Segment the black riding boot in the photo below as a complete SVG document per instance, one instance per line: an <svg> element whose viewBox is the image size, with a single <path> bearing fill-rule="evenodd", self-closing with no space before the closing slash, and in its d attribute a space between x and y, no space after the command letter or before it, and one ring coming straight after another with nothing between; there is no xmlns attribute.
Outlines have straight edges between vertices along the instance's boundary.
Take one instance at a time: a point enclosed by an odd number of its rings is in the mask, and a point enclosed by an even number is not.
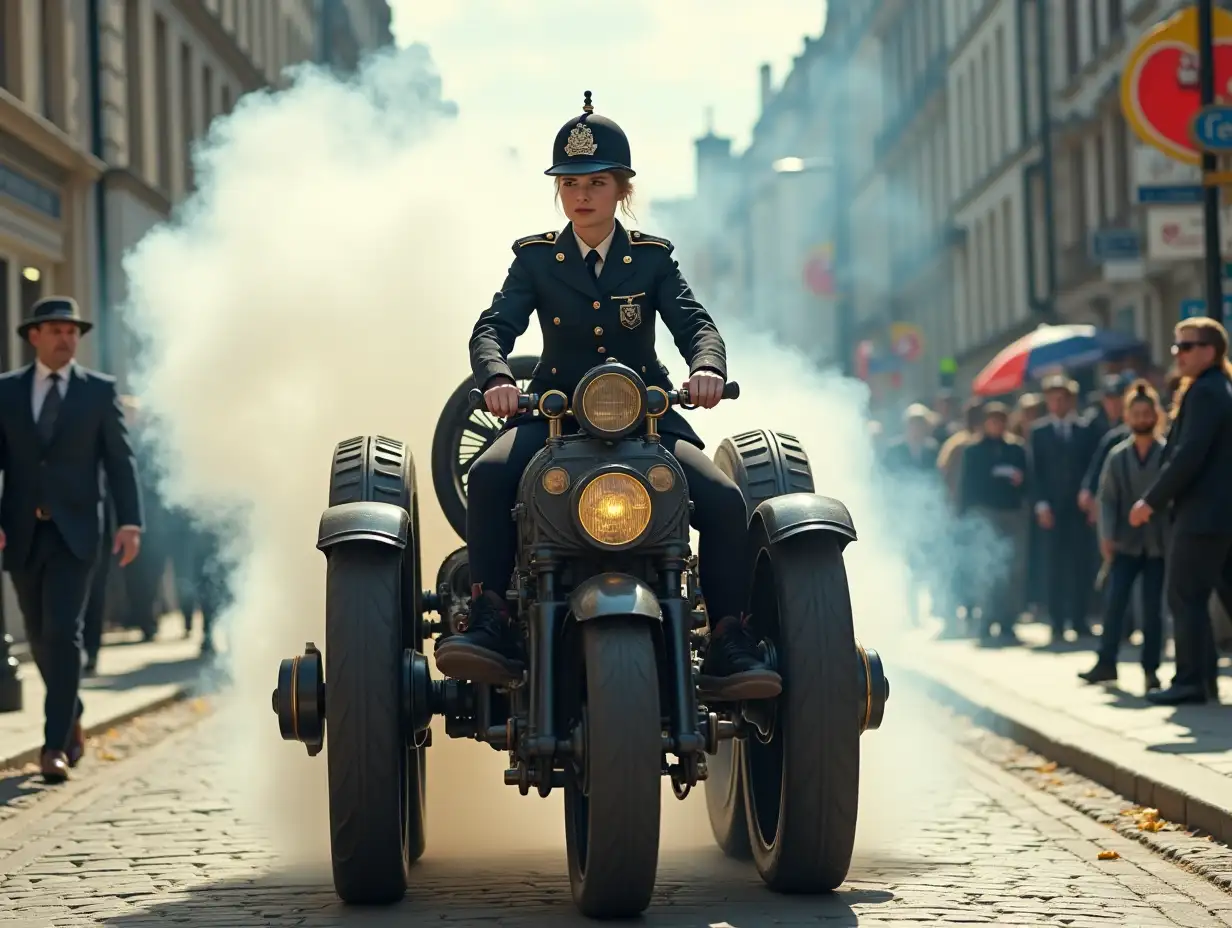
<svg viewBox="0 0 1232 928"><path fill-rule="evenodd" d="M513 627L505 600L493 591L483 592L480 586L473 587L467 630L447 637L435 647L436 664L442 675L492 685L501 685L517 679L523 672L523 646Z"/></svg>
<svg viewBox="0 0 1232 928"><path fill-rule="evenodd" d="M702 695L721 701L738 701L775 698L782 692L782 682L780 675L766 665L758 640L749 628L748 623L732 616L720 620L712 630L699 680Z"/></svg>

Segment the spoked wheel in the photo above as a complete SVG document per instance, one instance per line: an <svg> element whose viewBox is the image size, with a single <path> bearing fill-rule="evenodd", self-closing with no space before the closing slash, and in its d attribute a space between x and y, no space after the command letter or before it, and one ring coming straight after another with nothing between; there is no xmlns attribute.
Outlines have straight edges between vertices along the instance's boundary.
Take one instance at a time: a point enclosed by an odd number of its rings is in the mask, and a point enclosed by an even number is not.
<svg viewBox="0 0 1232 928"><path fill-rule="evenodd" d="M771 546L762 537L754 576L753 619L766 639L773 644L784 687L782 695L758 717L741 749L749 837L754 862L766 885L779 892L820 892L836 889L848 874L855 840L859 785L859 740L867 708L860 659L854 636L852 611L840 540L821 533L808 533Z"/></svg>
<svg viewBox="0 0 1232 928"><path fill-rule="evenodd" d="M566 839L572 895L581 913L592 918L636 917L648 907L655 886L660 828L660 783L662 776L662 741L656 654L649 627L605 620L574 626L579 635L584 679L576 683L575 715L583 754L566 774L565 793Z"/></svg>
<svg viewBox="0 0 1232 928"><path fill-rule="evenodd" d="M399 899L406 890L408 867L424 853L426 836L426 733L414 743L407 743L402 722L400 684L404 649L423 654L422 593L417 494L413 459L403 442L369 435L338 443L331 467L329 506L358 502L385 502L407 510L411 522L405 550L369 541L348 541L329 549L326 598L326 708L331 832L335 886L341 899L355 903L381 903Z"/></svg>
<svg viewBox="0 0 1232 928"><path fill-rule="evenodd" d="M799 440L793 436L764 430L754 430L725 439L716 450L714 459L719 469L733 479L741 490L750 516L762 501L794 492L813 492L814 486L809 459ZM729 857L745 860L752 855L747 821L744 778L744 746L740 740L729 739L720 742L717 753L707 759L709 774L705 784L707 811L713 834L720 849Z"/></svg>
<svg viewBox="0 0 1232 928"><path fill-rule="evenodd" d="M471 410L469 394L476 384L469 377L455 390L442 409L433 438L432 453L432 469L434 488L446 519L459 537L465 538L467 488L468 472L475 459L497 439L503 422L483 409ZM534 356L514 356L509 358L509 364L519 389L525 393L539 359Z"/></svg>

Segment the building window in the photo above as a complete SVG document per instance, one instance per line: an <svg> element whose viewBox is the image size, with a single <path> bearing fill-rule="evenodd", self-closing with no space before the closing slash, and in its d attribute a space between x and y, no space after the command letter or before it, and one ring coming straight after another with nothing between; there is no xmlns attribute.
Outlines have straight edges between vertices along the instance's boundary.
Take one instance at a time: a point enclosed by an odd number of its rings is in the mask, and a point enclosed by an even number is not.
<svg viewBox="0 0 1232 928"><path fill-rule="evenodd" d="M969 92L968 97L968 127L975 127L979 125L978 88L976 81L975 63L972 59L968 65L967 80ZM970 146L970 159L969 163L971 171L969 186L973 186L982 174L982 168L979 155L980 146L978 140L978 136L970 130L964 131L960 130L964 138Z"/></svg>
<svg viewBox="0 0 1232 928"><path fill-rule="evenodd" d="M961 133L958 138L958 187L960 191L966 191L968 184L968 172L969 168L967 156L966 133ZM965 78L960 74L956 81L957 112L960 116L966 112L966 99L967 91Z"/></svg>
<svg viewBox="0 0 1232 928"><path fill-rule="evenodd" d="M1005 257L1004 273L1005 317L1008 324L1012 325L1018 315L1015 310L1019 304L1018 295L1016 291L1015 270L1016 258L1018 253L1016 249L1017 231L1014 222L1013 200L1008 197L1002 203L1004 237L1003 246Z"/></svg>
<svg viewBox="0 0 1232 928"><path fill-rule="evenodd" d="M167 24L163 18L156 13L154 27L155 61L155 71L153 85L155 89L157 117L156 127L158 158L158 172L157 183L164 192L171 194L172 134L170 90L170 71Z"/></svg>
<svg viewBox="0 0 1232 928"><path fill-rule="evenodd" d="M998 119L998 138L999 148L997 156L998 161L1010 151L1009 132L1010 111L1006 97L1005 69L1007 61L1005 55L1003 26L998 25L995 32L994 81Z"/></svg>
<svg viewBox="0 0 1232 928"><path fill-rule="evenodd" d="M197 132L194 124L192 50L188 42L182 42L180 49L180 97L183 149L184 189L185 194L193 188L194 180L192 158L192 144Z"/></svg>
<svg viewBox="0 0 1232 928"><path fill-rule="evenodd" d="M45 2L39 5L40 51L39 71L40 75L40 95L41 115L56 125L63 125L64 117L61 101L62 75L64 68L64 39L62 7L57 3Z"/></svg>
<svg viewBox="0 0 1232 928"><path fill-rule="evenodd" d="M214 104L214 83L212 70L207 64L202 71L202 120L203 134L208 134L210 125L215 115Z"/></svg>
<svg viewBox="0 0 1232 928"><path fill-rule="evenodd" d="M14 85L12 71L16 68L17 54L16 42L13 40L17 33L15 26L18 3L13 0L0 0L0 88L12 90ZM7 325L2 316L0 322Z"/></svg>
<svg viewBox="0 0 1232 928"><path fill-rule="evenodd" d="M233 110L233 103L231 91L229 87L225 85L221 88L221 113L228 114Z"/></svg>
<svg viewBox="0 0 1232 928"><path fill-rule="evenodd" d="M1122 0L1109 0L1108 5L1108 19L1109 33L1110 37L1116 37L1122 31L1124 23L1123 18L1123 5Z"/></svg>
<svg viewBox="0 0 1232 928"><path fill-rule="evenodd" d="M142 85L143 74L141 49L140 0L125 0L125 66L128 154L128 165L130 170L139 174L144 171L145 154L144 147L144 113Z"/></svg>
<svg viewBox="0 0 1232 928"><path fill-rule="evenodd" d="M996 132L996 124L1002 116L997 111L997 102L994 96L993 68L990 59L990 47L985 43L981 50L982 97L983 101L982 113L984 154L983 162L986 172L996 163L994 136Z"/></svg>
<svg viewBox="0 0 1232 928"><path fill-rule="evenodd" d="M1005 313L1002 294L1003 276L1001 272L1002 254L1003 249L999 247L1000 236L999 232L1000 218L999 211L994 209L988 216L989 243L988 250L989 282L989 324L990 334L995 334L1002 330Z"/></svg>
<svg viewBox="0 0 1232 928"><path fill-rule="evenodd" d="M1087 202L1084 152L1080 144L1071 149L1069 160L1070 192L1069 201L1072 219L1070 223L1071 235L1071 244L1076 244L1085 240L1087 229Z"/></svg>
<svg viewBox="0 0 1232 928"><path fill-rule="evenodd" d="M1106 189L1108 177L1107 168L1105 161L1105 142L1102 132L1094 138L1094 163L1096 168L1098 181L1096 185L1096 201L1095 227L1102 227L1105 221L1109 217L1108 200Z"/></svg>
<svg viewBox="0 0 1232 928"><path fill-rule="evenodd" d="M1080 0L1066 0L1065 33L1066 48L1067 80L1072 79L1077 75L1081 68L1080 41Z"/></svg>
<svg viewBox="0 0 1232 928"><path fill-rule="evenodd" d="M46 276L39 267L27 266L22 268L18 292L19 296L18 311L20 317L25 319L33 306L44 294L46 283ZM35 356L34 351L28 340L23 339L23 363L32 363Z"/></svg>
<svg viewBox="0 0 1232 928"><path fill-rule="evenodd" d="M1130 155L1129 130L1124 116L1118 110L1113 119L1113 153L1115 181L1114 193L1115 213L1118 219L1124 219L1128 214L1132 179L1130 175Z"/></svg>

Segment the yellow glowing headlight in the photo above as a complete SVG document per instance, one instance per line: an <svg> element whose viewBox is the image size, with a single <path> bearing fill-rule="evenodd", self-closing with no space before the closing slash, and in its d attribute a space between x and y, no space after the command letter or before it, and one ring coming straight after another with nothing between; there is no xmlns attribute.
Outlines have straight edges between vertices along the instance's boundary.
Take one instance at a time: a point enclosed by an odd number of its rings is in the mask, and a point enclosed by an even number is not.
<svg viewBox="0 0 1232 928"><path fill-rule="evenodd" d="M578 505L579 520L585 532L593 539L601 544L616 546L632 543L644 532L651 518L651 502L648 493L639 481L626 473L611 473L598 476L589 482L581 493Z"/></svg>
<svg viewBox="0 0 1232 928"><path fill-rule="evenodd" d="M598 432L614 434L622 432L640 421L644 413L642 395L635 382L625 375L613 372L601 374L587 385L581 399L583 421Z"/></svg>

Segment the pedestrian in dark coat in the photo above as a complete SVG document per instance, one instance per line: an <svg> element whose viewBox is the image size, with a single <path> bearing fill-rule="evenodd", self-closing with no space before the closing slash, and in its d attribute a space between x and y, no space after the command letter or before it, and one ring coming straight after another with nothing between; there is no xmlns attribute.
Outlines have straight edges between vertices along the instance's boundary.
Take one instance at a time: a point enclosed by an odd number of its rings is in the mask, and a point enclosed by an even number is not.
<svg viewBox="0 0 1232 928"><path fill-rule="evenodd" d="M83 664L83 618L103 530L99 470L104 469L114 500L118 523L111 550L122 553L120 567L136 559L141 541L142 509L134 458L113 378L85 368L73 361L80 336L91 329L72 298L50 297L37 302L17 330L34 348L36 362L0 377L0 467L5 479L0 505L0 543L4 550L4 567L12 576L35 662L46 686L44 740L40 760L41 773L49 781L62 781L83 752L79 687Z"/></svg>
<svg viewBox="0 0 1232 928"><path fill-rule="evenodd" d="M1089 594L1095 575L1096 542L1086 514L1080 509L1079 498L1083 478L1095 446L1095 437L1090 425L1075 415L1077 383L1062 376L1048 377L1043 386L1051 415L1033 425L1031 436L1031 455L1033 466L1032 494L1037 521L1044 533L1049 612L1054 643L1062 642L1066 625L1071 626L1080 638L1091 635L1087 619Z"/></svg>
<svg viewBox="0 0 1232 928"><path fill-rule="evenodd" d="M1222 325L1213 319L1198 317L1184 320L1177 326L1173 353L1183 378L1159 476L1130 511L1131 524L1141 526L1170 512L1172 534L1167 598L1174 621L1176 670L1169 688L1147 696L1154 702L1167 705L1198 704L1217 697L1217 657L1209 609L1212 591L1232 574L1232 430L1232 366L1228 359L1228 334Z"/></svg>

